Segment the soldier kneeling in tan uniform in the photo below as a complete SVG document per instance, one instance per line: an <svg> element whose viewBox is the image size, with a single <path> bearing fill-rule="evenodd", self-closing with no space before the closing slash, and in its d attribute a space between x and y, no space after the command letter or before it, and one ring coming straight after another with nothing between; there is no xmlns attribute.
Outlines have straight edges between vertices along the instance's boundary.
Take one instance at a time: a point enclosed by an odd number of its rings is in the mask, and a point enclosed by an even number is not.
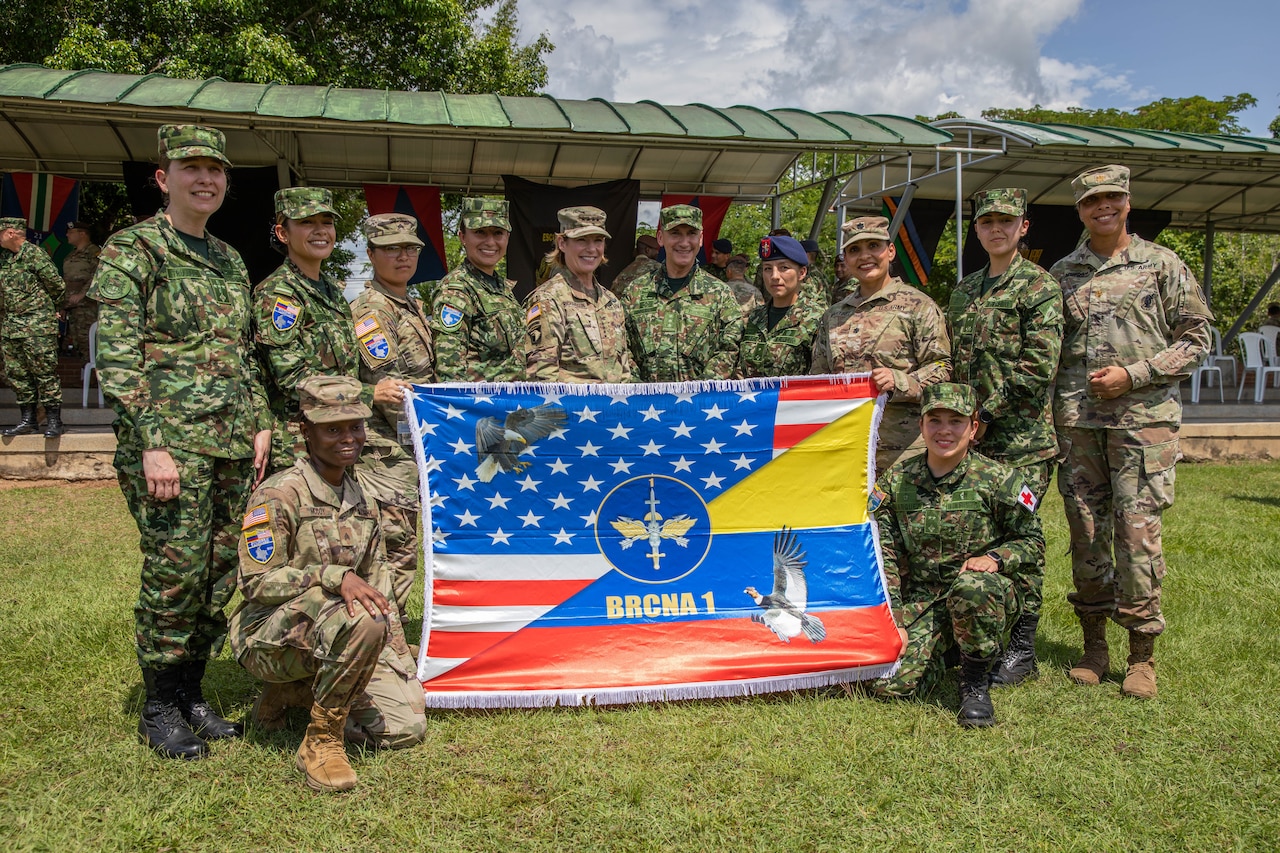
<svg viewBox="0 0 1280 853"><path fill-rule="evenodd" d="M309 377L298 384L303 434L309 452L288 469L269 477L253 494L243 521L239 552L238 584L244 600L230 621L232 649L242 666L267 683L254 709L254 722L265 731L282 729L286 708L310 706L310 721L295 761L310 787L319 790L349 790L357 781L344 750L344 740L373 747L403 748L420 743L425 733L425 701L394 602L376 503L365 497L351 469L359 459L370 409L359 401L361 383L346 376Z"/></svg>

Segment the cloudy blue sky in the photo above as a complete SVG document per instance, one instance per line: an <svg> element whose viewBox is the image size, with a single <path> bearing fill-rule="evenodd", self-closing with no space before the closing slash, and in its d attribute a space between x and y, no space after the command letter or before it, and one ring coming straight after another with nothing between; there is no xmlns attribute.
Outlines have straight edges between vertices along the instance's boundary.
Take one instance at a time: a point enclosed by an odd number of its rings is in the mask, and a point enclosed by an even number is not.
<svg viewBox="0 0 1280 853"><path fill-rule="evenodd" d="M991 106L1106 107L1131 108L1159 98L1198 95L1215 98L1249 91L1260 103L1241 122L1256 135L1268 135L1267 125L1280 111L1280 79L1272 55L1280 12L1277 0L1131 0L880 0L649 0L621 2L594 0L520 0L519 13L525 40L546 31L558 48L548 58L550 94L568 98L600 97L626 102L648 99L670 104L701 102L719 107L737 104L909 115L956 111L973 118Z"/></svg>

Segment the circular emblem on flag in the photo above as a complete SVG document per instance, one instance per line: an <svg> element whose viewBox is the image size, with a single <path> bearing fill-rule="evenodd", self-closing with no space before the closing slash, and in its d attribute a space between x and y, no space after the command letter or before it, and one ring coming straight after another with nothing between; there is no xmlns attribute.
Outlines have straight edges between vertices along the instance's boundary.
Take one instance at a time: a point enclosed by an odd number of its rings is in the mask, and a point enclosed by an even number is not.
<svg viewBox="0 0 1280 853"><path fill-rule="evenodd" d="M709 550L712 538L709 514L701 497L692 487L673 477L662 475L646 475L625 481L606 494L598 509L595 536L601 553L615 569L629 579L644 583L659 584L675 581L689 574L702 562Z"/></svg>

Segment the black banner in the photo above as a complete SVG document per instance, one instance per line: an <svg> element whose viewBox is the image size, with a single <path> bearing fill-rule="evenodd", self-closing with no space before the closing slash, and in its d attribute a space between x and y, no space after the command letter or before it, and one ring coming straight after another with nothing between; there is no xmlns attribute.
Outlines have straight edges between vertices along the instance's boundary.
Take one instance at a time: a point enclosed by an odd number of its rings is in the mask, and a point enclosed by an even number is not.
<svg viewBox="0 0 1280 853"><path fill-rule="evenodd" d="M609 263L597 271L598 281L607 287L618 273L632 260L640 194L640 182L625 179L573 188L565 188L540 184L506 174L503 179L513 229L507 255L507 277L516 281L515 293L522 300L537 284L538 271L544 256L554 247L554 236L559 230L557 212L563 208L582 205L598 207L606 212L605 229L612 235L607 244Z"/></svg>

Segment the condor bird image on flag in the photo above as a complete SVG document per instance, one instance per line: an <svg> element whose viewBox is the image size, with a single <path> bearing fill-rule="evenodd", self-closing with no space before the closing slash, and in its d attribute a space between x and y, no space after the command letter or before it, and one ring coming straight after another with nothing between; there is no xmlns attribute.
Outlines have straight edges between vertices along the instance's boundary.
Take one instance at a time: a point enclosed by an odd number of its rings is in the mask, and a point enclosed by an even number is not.
<svg viewBox="0 0 1280 853"><path fill-rule="evenodd" d="M876 677L893 668L901 646L888 607L873 523L867 512L874 429L881 403L867 375L664 385L580 385L496 384L416 386L407 407L417 443L424 499L425 611L419 670L429 705L437 707L502 707L621 702L750 694Z"/></svg>

